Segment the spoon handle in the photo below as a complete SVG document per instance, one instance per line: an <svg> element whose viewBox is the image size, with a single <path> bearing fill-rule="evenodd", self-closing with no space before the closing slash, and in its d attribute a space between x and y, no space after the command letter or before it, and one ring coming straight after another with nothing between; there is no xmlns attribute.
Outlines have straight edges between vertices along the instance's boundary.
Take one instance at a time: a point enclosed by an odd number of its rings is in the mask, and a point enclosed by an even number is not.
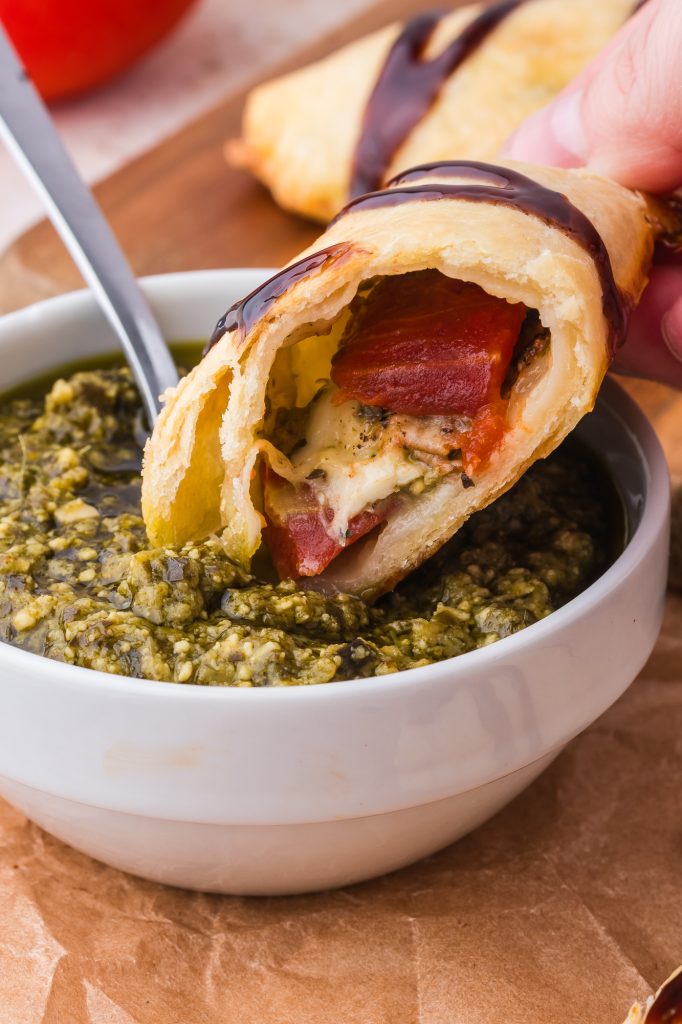
<svg viewBox="0 0 682 1024"><path fill-rule="evenodd" d="M154 317L110 228L93 196L81 178L58 135L50 116L4 31L0 25L0 135L41 198L54 225L118 337L140 392L150 422L154 424L161 408L160 395L178 381L176 368Z"/></svg>

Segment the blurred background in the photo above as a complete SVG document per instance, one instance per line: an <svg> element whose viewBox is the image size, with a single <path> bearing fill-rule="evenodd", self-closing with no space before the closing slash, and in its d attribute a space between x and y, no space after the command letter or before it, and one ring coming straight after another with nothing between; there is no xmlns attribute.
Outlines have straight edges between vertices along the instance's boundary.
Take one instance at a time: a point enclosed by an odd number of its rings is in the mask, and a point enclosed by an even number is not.
<svg viewBox="0 0 682 1024"><path fill-rule="evenodd" d="M270 66L366 6L365 0L337 0L333 4L315 0L287 0L275 6L271 0L17 0L0 0L0 20L13 39L30 73L50 103L58 128L82 174L90 183L98 181L217 103L222 97L258 78ZM0 252L19 233L42 216L41 206L6 152L0 147ZM282 16L272 17L276 6Z"/></svg>

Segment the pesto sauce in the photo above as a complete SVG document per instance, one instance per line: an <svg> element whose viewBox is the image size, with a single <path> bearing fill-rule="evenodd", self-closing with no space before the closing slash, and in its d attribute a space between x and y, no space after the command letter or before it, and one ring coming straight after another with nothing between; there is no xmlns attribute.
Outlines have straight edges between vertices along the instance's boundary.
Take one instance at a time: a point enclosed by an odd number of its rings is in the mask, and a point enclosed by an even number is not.
<svg viewBox="0 0 682 1024"><path fill-rule="evenodd" d="M0 404L0 640L65 663L146 679L210 685L261 686L321 683L384 674L442 660L495 642L543 618L585 588L613 560L614 515L617 499L605 473L575 444L565 446L546 461L536 464L510 492L478 514L429 562L373 607L350 595L328 597L288 582L273 584L248 575L225 554L218 537L177 549L150 550L140 510L139 400L127 369L86 369Z"/></svg>

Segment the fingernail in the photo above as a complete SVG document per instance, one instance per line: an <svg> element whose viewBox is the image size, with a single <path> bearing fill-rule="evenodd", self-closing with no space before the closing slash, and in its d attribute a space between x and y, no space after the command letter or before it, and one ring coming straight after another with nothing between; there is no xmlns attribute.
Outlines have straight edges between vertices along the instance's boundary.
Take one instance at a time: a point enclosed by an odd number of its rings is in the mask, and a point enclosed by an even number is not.
<svg viewBox="0 0 682 1024"><path fill-rule="evenodd" d="M661 333L666 346L675 359L682 362L682 326L675 310L669 310L663 317L661 321Z"/></svg>
<svg viewBox="0 0 682 1024"><path fill-rule="evenodd" d="M582 90L574 90L559 97L550 109L550 129L557 144L577 163L584 163L587 153L587 145L582 116L582 108L583 94Z"/></svg>

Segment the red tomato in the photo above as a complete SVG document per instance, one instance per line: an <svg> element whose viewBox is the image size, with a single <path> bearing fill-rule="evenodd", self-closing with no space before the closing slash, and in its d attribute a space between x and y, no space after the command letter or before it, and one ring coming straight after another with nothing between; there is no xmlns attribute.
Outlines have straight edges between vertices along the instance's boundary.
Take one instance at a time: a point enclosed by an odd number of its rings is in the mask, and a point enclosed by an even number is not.
<svg viewBox="0 0 682 1024"><path fill-rule="evenodd" d="M386 278L371 293L357 313L349 337L333 361L332 378L345 396L364 403L411 415L476 415L484 406L500 401L500 391L525 314L525 307L491 296L476 285L453 280L434 270Z"/></svg>
<svg viewBox="0 0 682 1024"><path fill-rule="evenodd" d="M34 82L45 99L53 100L72 95L102 83L128 66L149 49L167 33L194 0L0 0L0 21L8 33Z"/></svg>
<svg viewBox="0 0 682 1024"><path fill-rule="evenodd" d="M464 470L469 478L474 478L479 469L486 464L502 439L506 428L506 401L499 402L484 406L473 417L470 428L458 435L453 433L450 439L453 445L461 449Z"/></svg>
<svg viewBox="0 0 682 1024"><path fill-rule="evenodd" d="M263 474L265 514L268 524L264 532L264 537L277 572L281 579L315 576L324 570L343 550L364 536L385 519L387 515L371 511L362 512L350 521L347 537L343 545L330 538L325 527L334 518L331 509L320 507L309 487L295 487L280 477L266 465Z"/></svg>

